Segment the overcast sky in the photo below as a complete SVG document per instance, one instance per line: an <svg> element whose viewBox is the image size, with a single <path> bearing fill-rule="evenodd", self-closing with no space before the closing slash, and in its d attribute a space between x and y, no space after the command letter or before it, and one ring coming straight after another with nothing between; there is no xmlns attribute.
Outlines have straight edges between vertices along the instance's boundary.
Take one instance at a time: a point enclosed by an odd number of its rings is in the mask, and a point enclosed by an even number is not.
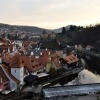
<svg viewBox="0 0 100 100"><path fill-rule="evenodd" d="M100 0L0 0L0 23L3 23L15 25L23 25L36 26L44 28L53 29L57 28L71 24L78 25L86 25L100 23Z"/></svg>

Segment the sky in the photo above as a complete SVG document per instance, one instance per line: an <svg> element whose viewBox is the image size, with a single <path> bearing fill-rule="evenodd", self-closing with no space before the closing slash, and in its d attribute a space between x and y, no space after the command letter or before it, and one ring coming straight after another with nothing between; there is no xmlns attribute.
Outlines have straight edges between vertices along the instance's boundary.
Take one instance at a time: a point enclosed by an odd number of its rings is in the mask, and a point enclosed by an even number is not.
<svg viewBox="0 0 100 100"><path fill-rule="evenodd" d="M14 25L22 25L35 26L43 28L52 29L54 29L65 26L72 24L72 25L76 25L87 26L87 25L100 23L100 0L0 0L0 23L2 23Z"/></svg>

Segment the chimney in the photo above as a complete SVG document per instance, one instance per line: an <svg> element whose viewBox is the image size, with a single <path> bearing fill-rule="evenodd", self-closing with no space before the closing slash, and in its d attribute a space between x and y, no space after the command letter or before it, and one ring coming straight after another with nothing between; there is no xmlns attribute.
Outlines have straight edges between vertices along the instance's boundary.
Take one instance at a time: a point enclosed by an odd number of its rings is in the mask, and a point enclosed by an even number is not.
<svg viewBox="0 0 100 100"><path fill-rule="evenodd" d="M36 48L39 50L40 50L40 48Z"/></svg>
<svg viewBox="0 0 100 100"><path fill-rule="evenodd" d="M42 56L42 52L40 52L41 57Z"/></svg>
<svg viewBox="0 0 100 100"><path fill-rule="evenodd" d="M34 54L34 52L31 52L31 56L35 55Z"/></svg>
<svg viewBox="0 0 100 100"><path fill-rule="evenodd" d="M50 51L49 50L48 55L50 55Z"/></svg>
<svg viewBox="0 0 100 100"><path fill-rule="evenodd" d="M8 47L8 53L10 53L10 49Z"/></svg>
<svg viewBox="0 0 100 100"><path fill-rule="evenodd" d="M46 52L48 50L46 47Z"/></svg>

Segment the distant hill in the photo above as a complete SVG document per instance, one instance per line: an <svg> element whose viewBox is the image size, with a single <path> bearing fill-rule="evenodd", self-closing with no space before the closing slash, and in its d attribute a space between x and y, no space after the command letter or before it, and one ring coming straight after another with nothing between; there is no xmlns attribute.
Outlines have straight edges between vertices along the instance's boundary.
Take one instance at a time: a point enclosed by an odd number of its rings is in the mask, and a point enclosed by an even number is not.
<svg viewBox="0 0 100 100"><path fill-rule="evenodd" d="M80 44L89 45L93 45L93 46L97 44L98 44L97 48L99 46L100 48L99 40L100 42L100 24L98 24L94 25L88 26L84 28L84 27L79 29L79 31L74 31L74 33L72 37L73 37L73 43L76 44Z"/></svg>
<svg viewBox="0 0 100 100"><path fill-rule="evenodd" d="M14 25L4 24L0 23L0 28L6 28L10 30L15 30L13 29L17 30L29 32L36 33L42 33L44 29L47 33L51 33L52 31L53 30L41 28L33 26L28 26Z"/></svg>
<svg viewBox="0 0 100 100"><path fill-rule="evenodd" d="M51 30L53 29L38 28L40 27L32 26L26 26L16 25L12 25L0 23L0 28L6 28L10 30L17 30L29 32L34 33L40 33L40 35L43 31L44 29L46 32L47 33L52 33L52 30L54 33L58 33L61 32L63 27L57 29ZM67 31L69 29L70 25L65 27Z"/></svg>
<svg viewBox="0 0 100 100"><path fill-rule="evenodd" d="M62 29L63 27L56 29L53 30L53 32L57 33L61 33L62 31ZM71 25L67 25L69 26L65 26L66 30L68 30L69 29Z"/></svg>

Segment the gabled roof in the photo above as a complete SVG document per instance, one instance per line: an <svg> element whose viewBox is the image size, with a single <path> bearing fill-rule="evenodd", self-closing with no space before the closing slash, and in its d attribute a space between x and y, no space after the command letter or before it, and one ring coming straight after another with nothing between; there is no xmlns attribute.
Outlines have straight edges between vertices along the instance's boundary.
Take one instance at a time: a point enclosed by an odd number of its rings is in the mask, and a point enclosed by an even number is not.
<svg viewBox="0 0 100 100"><path fill-rule="evenodd" d="M72 55L71 55L64 57L64 60L69 64L79 61L79 60L76 56Z"/></svg>
<svg viewBox="0 0 100 100"><path fill-rule="evenodd" d="M23 55L18 54L20 53L14 53L11 55L9 54L4 57L6 63L12 68L18 68L25 67L23 68L31 72L34 72L43 68L46 67L47 63L51 62L51 58L53 62L53 59L55 64L58 68L60 66L59 61L59 57L56 53L56 51L47 50L43 50L41 55L39 55L39 58L36 58L35 55L31 56Z"/></svg>
<svg viewBox="0 0 100 100"><path fill-rule="evenodd" d="M11 41L7 39L3 38L0 37L0 43L7 44L11 43Z"/></svg>
<svg viewBox="0 0 100 100"><path fill-rule="evenodd" d="M28 56L21 56L20 58L25 68L29 71L33 72L34 70L32 67L32 62L30 57ZM35 63L36 63L36 62L35 61Z"/></svg>
<svg viewBox="0 0 100 100"><path fill-rule="evenodd" d="M12 68L17 68L24 67L23 62L22 64L20 57L22 56L18 53L15 53L13 57L12 55L12 58L10 60L10 64Z"/></svg>
<svg viewBox="0 0 100 100"><path fill-rule="evenodd" d="M0 84L1 84L9 80L3 71L0 65Z"/></svg>
<svg viewBox="0 0 100 100"><path fill-rule="evenodd" d="M61 67L60 58L58 57L56 57L53 61L57 68Z"/></svg>
<svg viewBox="0 0 100 100"><path fill-rule="evenodd" d="M40 62L40 59L38 59L33 56L21 56L21 61L22 61L24 66L28 71L33 72L34 72L44 67Z"/></svg>
<svg viewBox="0 0 100 100"><path fill-rule="evenodd" d="M4 45L0 45L0 52L1 52L5 51L3 50L8 51L8 47L11 52L13 48L13 45L8 45L2 44Z"/></svg>
<svg viewBox="0 0 100 100"><path fill-rule="evenodd" d="M17 83L21 82L13 76L9 70L6 65L2 64L2 66L5 71L10 78Z"/></svg>

